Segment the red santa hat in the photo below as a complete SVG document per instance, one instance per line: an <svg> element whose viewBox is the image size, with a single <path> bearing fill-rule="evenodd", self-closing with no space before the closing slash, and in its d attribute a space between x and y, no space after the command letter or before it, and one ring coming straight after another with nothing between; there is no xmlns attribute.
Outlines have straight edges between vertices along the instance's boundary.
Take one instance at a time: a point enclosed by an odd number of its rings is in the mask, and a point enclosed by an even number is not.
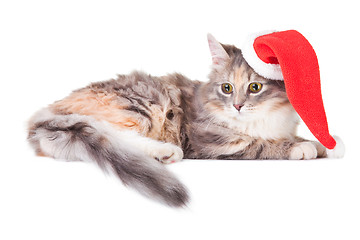
<svg viewBox="0 0 360 240"><path fill-rule="evenodd" d="M243 56L256 73L266 78L274 80L284 80L286 91L290 102L296 111L312 133L327 149L328 157L333 158L343 157L345 148L340 138L329 134L328 125L321 94L320 75L318 62L316 54L313 48L304 36L295 30L277 32L265 32L256 34L249 37L242 49Z"/></svg>

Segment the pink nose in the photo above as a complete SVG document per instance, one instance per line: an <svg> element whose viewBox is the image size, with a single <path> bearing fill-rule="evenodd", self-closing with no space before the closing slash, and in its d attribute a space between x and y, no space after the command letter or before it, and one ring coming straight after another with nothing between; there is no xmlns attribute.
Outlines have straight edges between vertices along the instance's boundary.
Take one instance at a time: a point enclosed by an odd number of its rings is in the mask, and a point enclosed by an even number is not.
<svg viewBox="0 0 360 240"><path fill-rule="evenodd" d="M240 111L240 110L243 105L239 104L233 104L233 105L236 109L236 110Z"/></svg>

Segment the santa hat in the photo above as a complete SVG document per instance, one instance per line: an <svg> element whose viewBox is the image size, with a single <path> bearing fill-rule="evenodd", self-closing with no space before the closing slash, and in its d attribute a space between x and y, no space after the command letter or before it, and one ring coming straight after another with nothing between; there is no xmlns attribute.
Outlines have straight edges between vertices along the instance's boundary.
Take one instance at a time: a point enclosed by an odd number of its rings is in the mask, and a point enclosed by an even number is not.
<svg viewBox="0 0 360 240"><path fill-rule="evenodd" d="M284 81L287 94L290 102L296 111L305 123L314 136L318 139L321 144L327 148L328 157L333 158L343 157L345 148L340 138L329 134L328 125L321 94L320 75L318 62L316 54L313 48L304 36L295 30L287 30L289 31L259 33L249 37L242 49L243 57L256 73L268 79Z"/></svg>

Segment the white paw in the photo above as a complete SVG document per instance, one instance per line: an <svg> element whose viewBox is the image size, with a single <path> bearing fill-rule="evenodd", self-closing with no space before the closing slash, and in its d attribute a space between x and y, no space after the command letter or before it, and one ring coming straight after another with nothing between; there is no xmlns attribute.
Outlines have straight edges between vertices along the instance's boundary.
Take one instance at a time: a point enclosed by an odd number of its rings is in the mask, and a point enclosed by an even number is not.
<svg viewBox="0 0 360 240"><path fill-rule="evenodd" d="M181 148L173 144L169 143L164 143L160 145L159 145L154 148L150 150L150 155L155 159L165 164L168 164L178 162L182 160L183 156L183 152Z"/></svg>
<svg viewBox="0 0 360 240"><path fill-rule="evenodd" d="M301 143L296 143L292 149L291 150L290 154L289 159L295 160L306 159L314 159L316 158L318 154L317 147L314 142L299 142Z"/></svg>
<svg viewBox="0 0 360 240"><path fill-rule="evenodd" d="M315 144L317 152L317 157L319 158L323 158L327 157L327 153L326 149L327 150L321 143L317 142L313 142L311 143Z"/></svg>

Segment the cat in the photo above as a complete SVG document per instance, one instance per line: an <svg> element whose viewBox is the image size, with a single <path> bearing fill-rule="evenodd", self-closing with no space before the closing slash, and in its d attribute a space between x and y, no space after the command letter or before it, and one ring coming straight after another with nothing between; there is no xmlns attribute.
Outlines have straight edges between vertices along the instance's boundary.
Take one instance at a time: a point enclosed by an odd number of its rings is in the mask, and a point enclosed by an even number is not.
<svg viewBox="0 0 360 240"><path fill-rule="evenodd" d="M93 83L86 87L74 91L68 96L37 112L29 121L28 140L38 155L73 161L81 161L94 162L106 171L110 171L119 177L124 184L133 187L143 194L173 207L185 207L189 199L188 190L176 177L165 168L164 164L177 162L184 158L191 159L309 159L326 156L325 148L318 142L308 141L296 136L296 130L299 120L298 116L289 102L285 90L284 82L266 79L258 75L245 61L239 48L219 43L211 34L207 36L212 59L212 64L208 82L191 80L178 73L157 77L136 71L128 75L120 75L115 79Z"/></svg>

